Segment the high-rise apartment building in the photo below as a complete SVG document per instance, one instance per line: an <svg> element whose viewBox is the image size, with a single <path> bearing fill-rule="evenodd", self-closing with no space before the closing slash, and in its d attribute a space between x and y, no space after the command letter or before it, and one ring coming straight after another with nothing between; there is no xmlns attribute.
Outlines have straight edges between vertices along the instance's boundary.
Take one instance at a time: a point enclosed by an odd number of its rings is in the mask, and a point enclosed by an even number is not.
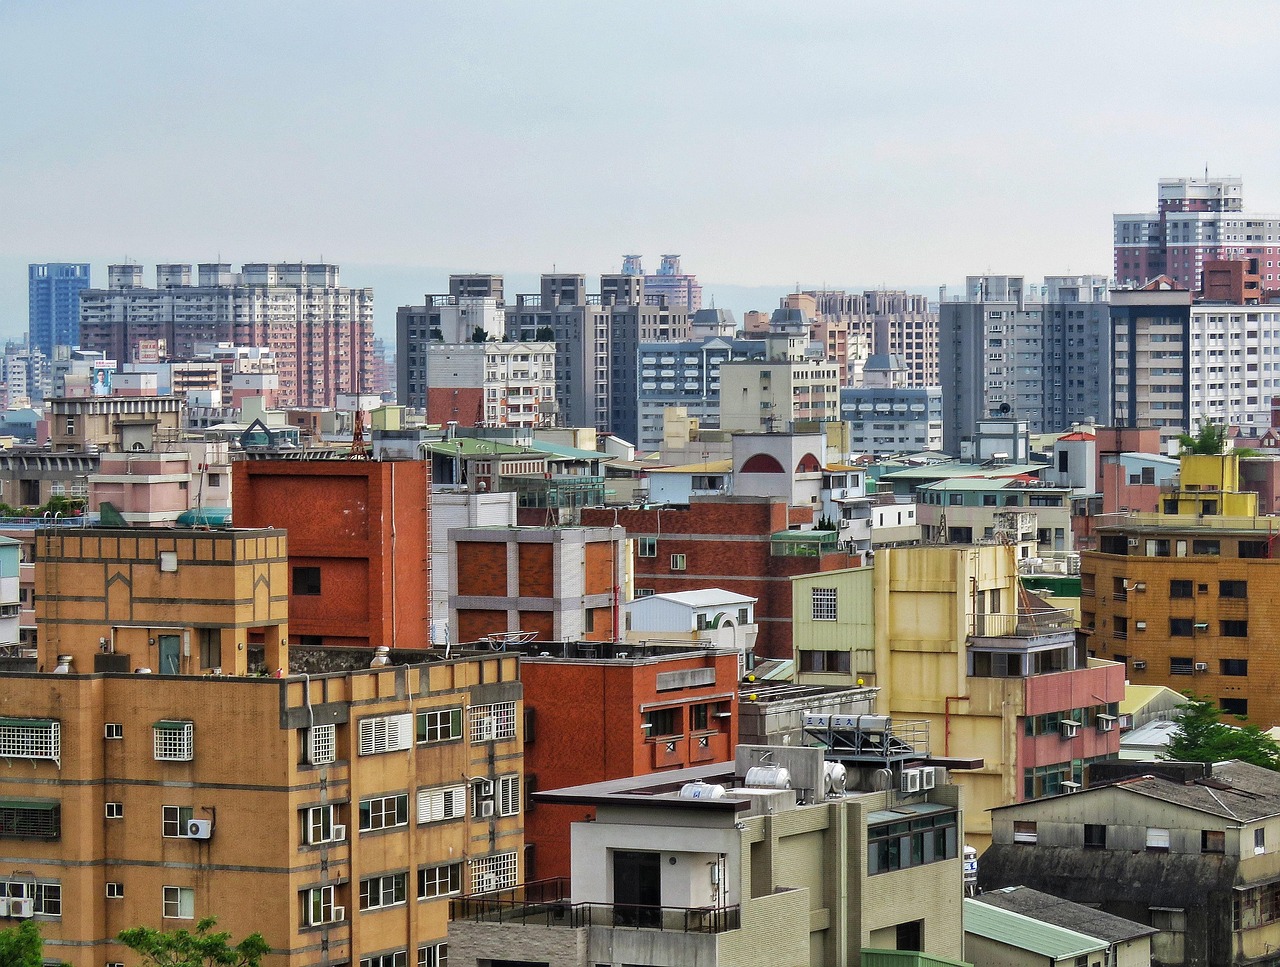
<svg viewBox="0 0 1280 967"><path fill-rule="evenodd" d="M944 450L959 455L961 441L972 437L980 420L1006 414L1027 422L1032 433L1052 432L1110 414L1112 362L1106 276L1046 276L1043 287L1027 286L1022 276L968 276L964 300L942 302L939 316L940 344L943 360L940 377L944 406Z"/></svg>
<svg viewBox="0 0 1280 967"><path fill-rule="evenodd" d="M1114 250L1114 278L1121 287L1141 286L1164 274L1191 291L1200 291L1205 263L1212 260L1257 259L1262 283L1280 283L1280 214L1247 213L1243 208L1242 179L1235 177L1207 178L1176 178L1159 180L1157 211L1113 214Z"/></svg>
<svg viewBox="0 0 1280 967"><path fill-rule="evenodd" d="M90 265L86 263L40 263L29 265L29 345L38 349L47 357L53 357L55 345L74 346L79 344L80 328L80 292L90 286Z"/></svg>
<svg viewBox="0 0 1280 967"><path fill-rule="evenodd" d="M339 394L362 394L371 384L373 325L373 291L340 286L338 265L326 263L245 263L237 274L228 263L198 264L195 280L189 264L157 265L155 287L144 287L141 265L110 265L108 289L85 289L80 301L81 346L104 353L108 359L131 360L141 344L165 346L169 360L190 360L219 343L272 349L277 362L279 404L287 406L334 406Z"/></svg>
<svg viewBox="0 0 1280 967"><path fill-rule="evenodd" d="M669 305L682 308L691 314L702 308L702 287L696 276L681 272L680 254L663 254L657 274L644 274L640 255L624 255L622 275L637 276L644 278L645 291L651 295L665 296Z"/></svg>
<svg viewBox="0 0 1280 967"><path fill-rule="evenodd" d="M847 332L850 359L847 385L860 384L860 364L868 354L898 355L907 366L907 385L915 387L938 385L938 313L930 308L928 297L899 290L869 290L859 293L823 289L804 291L795 295L811 298L815 337L824 332L829 344L831 330L842 325ZM787 297L782 303L785 307L795 297Z"/></svg>

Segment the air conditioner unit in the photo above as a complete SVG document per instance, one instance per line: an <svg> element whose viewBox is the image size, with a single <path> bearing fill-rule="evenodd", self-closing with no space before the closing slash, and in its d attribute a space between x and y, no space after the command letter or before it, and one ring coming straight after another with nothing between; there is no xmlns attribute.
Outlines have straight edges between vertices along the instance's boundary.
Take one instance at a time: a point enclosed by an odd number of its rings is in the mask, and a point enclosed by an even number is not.
<svg viewBox="0 0 1280 967"><path fill-rule="evenodd" d="M331 913L331 918L329 922L343 922L346 918L346 913L345 906L333 906Z"/></svg>
<svg viewBox="0 0 1280 967"><path fill-rule="evenodd" d="M480 803L479 814L481 818L491 818L494 814L494 804L492 800L486 800Z"/></svg>
<svg viewBox="0 0 1280 967"><path fill-rule="evenodd" d="M1147 623L1144 621L1136 621L1135 626L1136 630L1145 631L1147 627Z"/></svg>
<svg viewBox="0 0 1280 967"><path fill-rule="evenodd" d="M1077 736L1080 728L1080 723L1072 720L1063 720L1060 724L1061 737L1064 739L1070 739Z"/></svg>
<svg viewBox="0 0 1280 967"><path fill-rule="evenodd" d="M482 797L492 797L494 793L494 781L485 779L476 783L476 794Z"/></svg>
<svg viewBox="0 0 1280 967"><path fill-rule="evenodd" d="M905 793L918 793L921 788L921 770L917 769L903 770L901 781L901 791Z"/></svg>
<svg viewBox="0 0 1280 967"><path fill-rule="evenodd" d="M1115 716L1100 714L1096 718L1096 727L1099 732L1109 732L1114 730L1115 726Z"/></svg>
<svg viewBox="0 0 1280 967"><path fill-rule="evenodd" d="M331 842L345 842L347 835L347 829L346 825L339 824L332 827L330 839Z"/></svg>
<svg viewBox="0 0 1280 967"><path fill-rule="evenodd" d="M1128 547L1135 547L1139 546L1139 539L1135 538L1128 538Z"/></svg>
<svg viewBox="0 0 1280 967"><path fill-rule="evenodd" d="M22 919L31 919L34 915L34 901L30 898L9 898L9 916Z"/></svg>
<svg viewBox="0 0 1280 967"><path fill-rule="evenodd" d="M1194 665L1194 670L1197 672L1207 672L1209 668L1208 664L1204 662L1196 662Z"/></svg>
<svg viewBox="0 0 1280 967"><path fill-rule="evenodd" d="M1146 660L1135 660L1133 663L1133 668L1136 670L1141 671L1146 669L1147 665Z"/></svg>
<svg viewBox="0 0 1280 967"><path fill-rule="evenodd" d="M1200 623L1195 623L1194 628L1197 631L1207 631L1210 625L1206 622L1198 622Z"/></svg>
<svg viewBox="0 0 1280 967"><path fill-rule="evenodd" d="M187 822L186 827L186 835L188 839L203 840L207 840L211 838L212 832L212 822L208 820L202 820L192 819Z"/></svg>
<svg viewBox="0 0 1280 967"><path fill-rule="evenodd" d="M937 769L933 767L926 767L920 770L921 774L921 790L929 790L935 788Z"/></svg>
<svg viewBox="0 0 1280 967"><path fill-rule="evenodd" d="M0 917L9 917L10 901L8 897L0 897Z"/></svg>
<svg viewBox="0 0 1280 967"><path fill-rule="evenodd" d="M1081 784L1071 781L1065 781L1061 783L1061 787L1069 793L1075 792L1081 788Z"/></svg>

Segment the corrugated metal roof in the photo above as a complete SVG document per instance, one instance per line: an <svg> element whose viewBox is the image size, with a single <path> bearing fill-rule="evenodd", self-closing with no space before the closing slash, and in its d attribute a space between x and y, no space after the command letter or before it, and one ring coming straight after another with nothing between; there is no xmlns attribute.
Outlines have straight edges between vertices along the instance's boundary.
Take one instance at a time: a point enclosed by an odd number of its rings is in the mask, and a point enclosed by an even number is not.
<svg viewBox="0 0 1280 967"><path fill-rule="evenodd" d="M964 928L966 932L1057 960L1105 950L1109 944L1102 941L1071 930L971 899L964 898Z"/></svg>
<svg viewBox="0 0 1280 967"><path fill-rule="evenodd" d="M633 606L642 605L646 602L663 601L671 601L695 608L717 606L729 604L755 603L756 598L718 588L709 588L679 592L669 592L641 597L628 603Z"/></svg>
<svg viewBox="0 0 1280 967"><path fill-rule="evenodd" d="M710 462L661 467L653 467L648 471L652 474L668 473L677 474L727 473L732 471L732 459L724 459Z"/></svg>
<svg viewBox="0 0 1280 967"><path fill-rule="evenodd" d="M1121 942L1158 933L1158 929L1023 886L1017 886L985 892L974 899L979 902L1024 915L1110 943Z"/></svg>

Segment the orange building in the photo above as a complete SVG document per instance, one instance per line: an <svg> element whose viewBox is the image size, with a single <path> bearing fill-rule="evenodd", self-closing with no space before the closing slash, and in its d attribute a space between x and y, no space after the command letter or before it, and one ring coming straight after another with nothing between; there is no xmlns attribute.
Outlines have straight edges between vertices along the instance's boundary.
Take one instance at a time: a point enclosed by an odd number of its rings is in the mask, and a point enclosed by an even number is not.
<svg viewBox="0 0 1280 967"><path fill-rule="evenodd" d="M233 466L233 513L237 526L271 526L286 529L289 536L289 612L293 642L309 646L419 647L429 642L430 564L429 500L430 472L426 461L290 460L242 460Z"/></svg>
<svg viewBox="0 0 1280 967"><path fill-rule="evenodd" d="M529 644L519 664L526 708L525 769L530 789L556 789L733 759L737 739L738 654L730 649L647 645L630 642L570 642ZM569 824L594 815L594 808L541 804L528 812L525 821L526 863L531 879L570 876Z"/></svg>
<svg viewBox="0 0 1280 967"><path fill-rule="evenodd" d="M617 635L624 580L626 533L619 527L506 527L502 528L462 528L451 531L450 618L451 640L462 642L519 632L531 634L539 642L575 640L613 641Z"/></svg>

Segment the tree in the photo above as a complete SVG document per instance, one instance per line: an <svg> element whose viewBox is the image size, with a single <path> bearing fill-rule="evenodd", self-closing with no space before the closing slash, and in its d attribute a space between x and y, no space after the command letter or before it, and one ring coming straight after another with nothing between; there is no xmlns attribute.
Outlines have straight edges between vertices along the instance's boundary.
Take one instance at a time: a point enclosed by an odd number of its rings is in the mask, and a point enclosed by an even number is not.
<svg viewBox="0 0 1280 967"><path fill-rule="evenodd" d="M15 927L0 931L0 963L7 967L43 967L43 941L37 925L34 921L27 920Z"/></svg>
<svg viewBox="0 0 1280 967"><path fill-rule="evenodd" d="M1181 434L1179 440L1182 452L1187 454L1210 455L1219 455L1225 452L1227 441L1227 432L1225 424L1211 421L1203 421L1195 435Z"/></svg>
<svg viewBox="0 0 1280 967"><path fill-rule="evenodd" d="M1232 726L1221 721L1221 712L1211 699L1188 695L1188 701L1180 706L1179 728L1166 750L1163 758L1178 761L1214 762L1237 759L1259 766L1280 771L1280 747L1269 736L1253 725Z"/></svg>
<svg viewBox="0 0 1280 967"><path fill-rule="evenodd" d="M217 918L207 917L198 921L194 933L182 929L169 932L161 932L148 927L139 927L122 930L116 939L158 967L260 967L262 958L271 949L260 933L254 933L232 946L228 932L211 933Z"/></svg>

